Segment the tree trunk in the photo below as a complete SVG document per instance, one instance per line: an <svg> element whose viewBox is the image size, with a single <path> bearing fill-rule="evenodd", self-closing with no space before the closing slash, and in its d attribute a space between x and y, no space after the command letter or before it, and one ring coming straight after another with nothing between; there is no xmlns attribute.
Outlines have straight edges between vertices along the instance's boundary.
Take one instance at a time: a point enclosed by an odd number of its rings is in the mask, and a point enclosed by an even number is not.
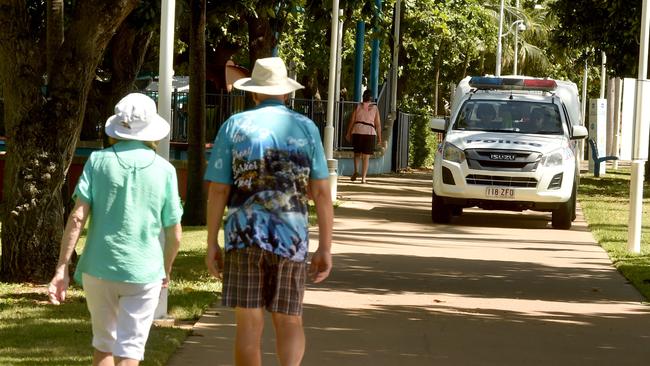
<svg viewBox="0 0 650 366"><path fill-rule="evenodd" d="M112 115L114 106L119 100L134 89L134 81L141 69L153 32L150 28L141 24L135 25L128 21L123 22L110 42L107 51L110 55L107 62L102 66L110 75L109 82L95 80L88 96L88 102L81 134L81 139L92 140L100 139L102 135L98 130L103 130L104 123L107 117Z"/></svg>
<svg viewBox="0 0 650 366"><path fill-rule="evenodd" d="M206 0L191 0L190 49L190 81L188 137L188 156L186 198L183 220L183 224L197 226L206 224L206 195L203 177L206 163L205 152L206 118L206 61L205 31L206 25Z"/></svg>
<svg viewBox="0 0 650 366"><path fill-rule="evenodd" d="M247 16L246 18L248 26L249 40L249 56L251 71L257 59L269 57L272 55L272 51L276 43L268 16L264 15L259 15L258 17L252 16Z"/></svg>
<svg viewBox="0 0 650 366"><path fill-rule="evenodd" d="M64 38L64 4L63 0L47 0L47 30L46 39L47 45L46 54L48 55L47 62L47 75L51 75L56 66L54 62L53 55L55 55L63 42Z"/></svg>
<svg viewBox="0 0 650 366"><path fill-rule="evenodd" d="M4 30L0 36L0 79L3 85L13 85L4 91L6 113L7 149L4 176L4 208L2 214L2 255L0 259L0 278L10 282L23 281L44 282L51 276L57 260L64 218L61 194L61 187L72 159L79 134L87 96L97 66L111 37L119 25L137 4L137 0L89 0L76 3L73 17L65 34L65 40L55 55L47 55L58 65L48 77L48 93L46 99L41 93L41 76L45 72L36 47L38 41L30 34L26 6L17 5L0 7L0 28Z"/></svg>

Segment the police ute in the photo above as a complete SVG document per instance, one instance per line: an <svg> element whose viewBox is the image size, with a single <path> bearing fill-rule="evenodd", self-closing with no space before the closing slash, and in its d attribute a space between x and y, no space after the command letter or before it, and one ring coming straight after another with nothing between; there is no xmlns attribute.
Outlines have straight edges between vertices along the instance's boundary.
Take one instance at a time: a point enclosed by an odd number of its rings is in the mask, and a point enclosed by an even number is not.
<svg viewBox="0 0 650 366"><path fill-rule="evenodd" d="M579 179L579 164L576 152L576 140L588 137L587 129L581 125L581 110L577 87L573 82L520 76L486 77L466 77L458 84L452 98L450 119L431 119L431 128L444 136L436 152L434 165L431 216L434 223L449 223L452 217L461 215L464 208L477 207L488 210L506 210L517 211L530 210L552 212L552 228L569 230L576 216L576 198Z"/></svg>

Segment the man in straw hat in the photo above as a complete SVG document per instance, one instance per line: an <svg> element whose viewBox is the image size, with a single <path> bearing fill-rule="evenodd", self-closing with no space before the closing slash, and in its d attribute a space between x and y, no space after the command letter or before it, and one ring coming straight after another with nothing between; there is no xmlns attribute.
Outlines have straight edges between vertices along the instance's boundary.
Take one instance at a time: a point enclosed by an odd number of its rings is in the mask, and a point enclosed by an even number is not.
<svg viewBox="0 0 650 366"><path fill-rule="evenodd" d="M264 322L264 309L271 312L277 340L276 350L281 366L299 365L304 354L305 338L302 323L302 306L306 275L315 283L323 281L331 270L331 236L333 213L326 161L319 133L313 121L283 105L289 93L304 87L287 76L286 68L280 57L257 59L250 78L241 79L234 83L235 88L251 92L256 105L253 109L234 115L223 124L215 140L205 176L210 183L208 201L208 236L206 264L211 274L218 278L223 273L222 305L235 308L237 325L235 344L235 365L261 365L261 338ZM310 197L315 201L319 231L319 245L307 270L308 244L308 202ZM225 259L217 237L226 205L228 209L224 227Z"/></svg>
<svg viewBox="0 0 650 366"><path fill-rule="evenodd" d="M69 217L62 240L58 263L48 289L50 301L56 305L65 300L69 280L68 265L76 244L88 218L92 216L88 229L86 242L75 272L75 280L83 285L92 325L93 365L138 365L143 358L146 343L162 287L167 287L173 263L180 245L182 208L178 193L175 167L155 153L155 143L169 134L170 125L157 114L155 102L145 94L133 93L121 99L115 107L115 114L106 120L105 131L113 146L92 153L86 163L74 193L76 203ZM161 248L159 237L164 228L165 246Z"/></svg>

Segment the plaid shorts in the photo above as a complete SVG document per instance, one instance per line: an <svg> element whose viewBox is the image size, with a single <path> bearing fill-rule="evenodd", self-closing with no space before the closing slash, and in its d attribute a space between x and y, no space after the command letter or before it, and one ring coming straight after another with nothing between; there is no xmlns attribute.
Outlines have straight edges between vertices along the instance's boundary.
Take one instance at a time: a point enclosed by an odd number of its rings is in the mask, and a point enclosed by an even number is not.
<svg viewBox="0 0 650 366"><path fill-rule="evenodd" d="M269 311L291 315L301 315L306 276L306 262L295 262L268 251L264 250L257 246L251 246L241 249L236 249L226 252L223 277L222 304L229 307L256 308L265 308Z"/></svg>

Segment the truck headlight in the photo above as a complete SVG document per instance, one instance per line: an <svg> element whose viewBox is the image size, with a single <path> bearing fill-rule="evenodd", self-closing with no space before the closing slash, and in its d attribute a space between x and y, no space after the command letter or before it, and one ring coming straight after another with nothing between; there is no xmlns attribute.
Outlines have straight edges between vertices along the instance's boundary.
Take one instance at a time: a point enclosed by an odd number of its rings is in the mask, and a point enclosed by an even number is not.
<svg viewBox="0 0 650 366"><path fill-rule="evenodd" d="M559 149L554 151L553 151L543 156L540 162L541 166L548 167L561 166L563 163L564 158L565 154L564 149Z"/></svg>
<svg viewBox="0 0 650 366"><path fill-rule="evenodd" d="M463 150L459 149L459 148L452 144L448 142L444 144L443 153L443 159L449 161L458 163L462 163L466 159Z"/></svg>

